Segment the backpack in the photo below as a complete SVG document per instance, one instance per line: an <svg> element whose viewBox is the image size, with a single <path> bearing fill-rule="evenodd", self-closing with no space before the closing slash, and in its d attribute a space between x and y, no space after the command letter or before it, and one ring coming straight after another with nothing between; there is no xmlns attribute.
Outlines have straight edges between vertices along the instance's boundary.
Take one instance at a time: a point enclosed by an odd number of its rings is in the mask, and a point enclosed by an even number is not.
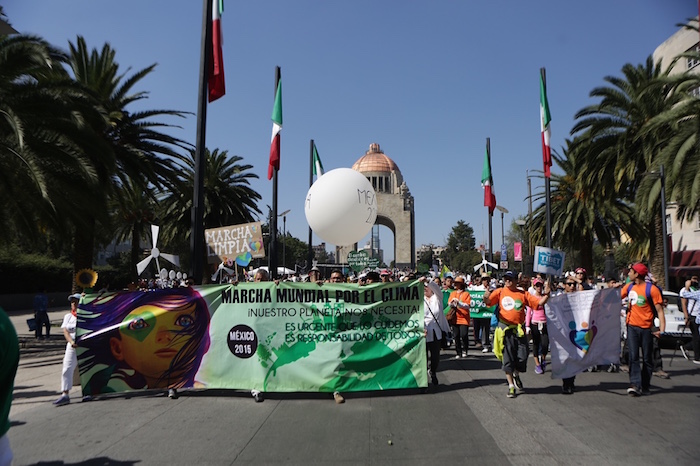
<svg viewBox="0 0 700 466"><path fill-rule="evenodd" d="M658 319L657 311L655 306L652 301L651 292L652 286L657 286L647 281L645 284L646 286L645 291L647 302L651 306L654 317ZM627 295L629 298L629 294L633 287L635 283L631 282L627 288ZM628 312L631 307L631 305L628 300ZM663 296L662 290L658 287Z"/></svg>

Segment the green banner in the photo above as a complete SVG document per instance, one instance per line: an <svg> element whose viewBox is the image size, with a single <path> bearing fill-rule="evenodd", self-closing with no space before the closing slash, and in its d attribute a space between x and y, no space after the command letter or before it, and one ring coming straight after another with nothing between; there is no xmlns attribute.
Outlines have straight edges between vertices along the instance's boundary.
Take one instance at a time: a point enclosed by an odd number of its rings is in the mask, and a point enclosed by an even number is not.
<svg viewBox="0 0 700 466"><path fill-rule="evenodd" d="M78 307L78 356L83 392L90 394L157 388L255 389L272 392L340 392L427 387L422 283L415 281L410 283L373 284L361 287L352 284L270 283L207 286L142 292L123 292L86 296Z"/></svg>
<svg viewBox="0 0 700 466"><path fill-rule="evenodd" d="M489 307L485 306L483 298L484 292L483 290L467 290L470 295L471 299L470 314L471 318L491 318L496 310L496 305Z"/></svg>

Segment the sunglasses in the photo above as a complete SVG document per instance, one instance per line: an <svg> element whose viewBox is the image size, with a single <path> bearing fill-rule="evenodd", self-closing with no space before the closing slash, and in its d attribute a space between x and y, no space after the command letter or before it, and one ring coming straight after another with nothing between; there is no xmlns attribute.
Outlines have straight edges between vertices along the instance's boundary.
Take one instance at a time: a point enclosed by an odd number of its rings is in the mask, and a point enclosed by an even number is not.
<svg viewBox="0 0 700 466"><path fill-rule="evenodd" d="M570 286L576 285L574 284L576 283L571 282L566 282L565 285Z"/></svg>

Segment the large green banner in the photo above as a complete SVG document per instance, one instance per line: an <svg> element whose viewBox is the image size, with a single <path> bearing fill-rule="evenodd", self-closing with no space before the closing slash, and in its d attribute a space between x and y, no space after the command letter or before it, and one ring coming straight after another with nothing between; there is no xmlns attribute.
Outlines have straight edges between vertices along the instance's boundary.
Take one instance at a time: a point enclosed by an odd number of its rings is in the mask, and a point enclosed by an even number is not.
<svg viewBox="0 0 700 466"><path fill-rule="evenodd" d="M496 306L487 307L484 303L483 296L485 291L481 290L467 290L470 295L471 299L470 314L471 318L492 318Z"/></svg>
<svg viewBox="0 0 700 466"><path fill-rule="evenodd" d="M416 281L409 283L374 284L361 287L352 284L270 283L207 286L148 291L110 293L86 296L80 304L78 315L78 355L82 385L85 395L155 388L209 388L254 389L273 392L297 391L316 392L381 390L427 386L422 284Z"/></svg>

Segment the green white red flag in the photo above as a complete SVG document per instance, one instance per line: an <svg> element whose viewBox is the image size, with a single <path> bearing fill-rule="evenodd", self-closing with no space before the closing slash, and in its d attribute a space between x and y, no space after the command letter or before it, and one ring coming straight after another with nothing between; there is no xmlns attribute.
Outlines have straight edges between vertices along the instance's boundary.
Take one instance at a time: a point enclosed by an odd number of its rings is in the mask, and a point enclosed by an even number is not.
<svg viewBox="0 0 700 466"><path fill-rule="evenodd" d="M489 214L492 215L496 206L496 200L491 171L490 152L487 144L482 172L482 177L481 182L484 189L484 206L489 207Z"/></svg>
<svg viewBox="0 0 700 466"><path fill-rule="evenodd" d="M279 171L280 165L280 133L283 125L282 112L282 88L281 77L277 83L277 87L275 95L275 100L271 118L273 122L271 141L268 172L268 180L272 179L275 169Z"/></svg>
<svg viewBox="0 0 700 466"><path fill-rule="evenodd" d="M322 163L318 154L318 152L315 144L314 142L313 149L313 175L316 176L316 180L317 179L323 175L324 171Z"/></svg>
<svg viewBox="0 0 700 466"><path fill-rule="evenodd" d="M223 57L222 48L223 40L221 28L221 14L223 11L223 0L212 0L211 48L211 51L208 70L208 101L211 102L225 95L225 83Z"/></svg>
<svg viewBox="0 0 700 466"><path fill-rule="evenodd" d="M550 140L551 136L550 128L551 116L548 103L546 89L546 83L544 73L544 68L541 69L540 84L540 108L541 128L542 146L543 156L544 174L546 178L550 178L551 174L551 168L552 164Z"/></svg>

